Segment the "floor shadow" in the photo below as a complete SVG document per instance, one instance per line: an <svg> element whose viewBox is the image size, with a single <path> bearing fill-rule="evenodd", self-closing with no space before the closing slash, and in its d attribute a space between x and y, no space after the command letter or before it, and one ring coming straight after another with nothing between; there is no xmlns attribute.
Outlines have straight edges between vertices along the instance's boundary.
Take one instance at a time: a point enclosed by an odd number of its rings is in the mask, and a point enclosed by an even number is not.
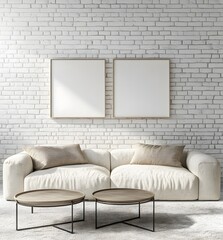
<svg viewBox="0 0 223 240"><path fill-rule="evenodd" d="M189 217L184 214L171 214L157 213L155 216L155 221L156 231L167 231L175 229L179 229L188 228L192 226L195 222ZM124 212L116 211L112 211L112 213L106 213L101 212L98 216L98 224L101 225L112 223L112 222L125 220L125 219L137 216L137 214L128 213L123 211ZM129 222L142 227L152 229L152 214L150 213L144 216L144 215L139 219L133 220ZM113 225L104 228L100 228L100 229L96 231L104 231L111 232L118 229L119 232L125 231L130 228L137 230L135 227L126 225L122 223L121 223ZM95 229L95 220L94 211L90 210L89 209L84 226L85 229L91 230ZM139 231L143 231L144 230L138 229ZM82 226L78 224L80 226L77 226L82 228Z"/></svg>
<svg viewBox="0 0 223 240"><path fill-rule="evenodd" d="M161 213L157 213L156 216L156 228L160 230L158 231L164 231L168 230L179 229L188 228L192 226L195 222L191 217L186 215L187 214L173 214L175 213L169 214Z"/></svg>

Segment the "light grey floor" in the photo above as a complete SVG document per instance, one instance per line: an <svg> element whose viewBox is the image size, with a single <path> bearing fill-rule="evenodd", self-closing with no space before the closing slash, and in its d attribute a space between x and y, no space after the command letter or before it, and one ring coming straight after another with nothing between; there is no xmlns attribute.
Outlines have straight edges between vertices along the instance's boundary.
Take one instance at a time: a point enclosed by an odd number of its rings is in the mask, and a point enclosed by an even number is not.
<svg viewBox="0 0 223 240"><path fill-rule="evenodd" d="M94 202L86 202L86 217L85 222L74 223L75 234L70 234L52 227L22 231L15 231L15 202L11 201L5 201L0 195L0 240L59 240L63 239L70 240L112 240L116 239L123 240L164 240L168 239L181 240L222 240L223 232L222 224L223 220L223 200L217 201L156 201L156 230L154 233L135 228L124 224L119 224L95 230L95 211ZM19 223L20 227L34 226L44 224L55 223L59 221L65 221L70 220L70 207L56 208L42 208L34 209L34 214L31 215L30 208L19 206ZM100 224L107 223L135 216L137 213L137 206L133 205L129 206L112 206L100 204L98 207ZM152 212L151 203L147 203L141 205L141 211L142 215L140 220L134 220L133 223L142 225L145 227L152 227ZM74 214L75 218L80 218L82 213L81 203L74 206ZM63 226L70 230L70 224Z"/></svg>

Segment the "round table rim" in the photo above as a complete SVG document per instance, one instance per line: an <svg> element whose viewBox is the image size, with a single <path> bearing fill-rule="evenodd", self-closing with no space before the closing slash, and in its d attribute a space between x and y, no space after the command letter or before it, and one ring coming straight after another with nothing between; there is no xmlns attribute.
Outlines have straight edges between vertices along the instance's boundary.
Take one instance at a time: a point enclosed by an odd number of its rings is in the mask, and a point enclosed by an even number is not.
<svg viewBox="0 0 223 240"><path fill-rule="evenodd" d="M109 205L116 204L122 204L129 205L139 203L145 203L154 200L155 194L149 191L141 189L131 188L106 188L108 189L104 189L98 190L92 193L92 195L96 200L97 201L106 204L111 204ZM95 194L99 192L112 191L112 190L116 190L120 191L127 190L132 190L132 191L136 190L146 192L152 195L150 196L152 197L148 197L137 200L127 201L119 201L105 200L101 200L101 199L96 197Z"/></svg>
<svg viewBox="0 0 223 240"><path fill-rule="evenodd" d="M83 201L85 197L85 195L84 193L80 191L76 191L63 189L38 189L34 190L31 190L18 193L14 196L15 201L19 204L24 206L33 207L55 207L57 206L53 204L59 203L58 204L58 208L60 206L65 206L73 204L75 204L79 203ZM82 194L82 196L72 200L63 200L57 201L59 200L51 201L47 202L45 205L41 205L41 203L40 201L38 206L38 202L31 202L29 205L29 202L21 202L16 198L18 197L25 194L35 192L46 192L48 191L52 191L65 192L69 192ZM49 205L52 204L52 206Z"/></svg>

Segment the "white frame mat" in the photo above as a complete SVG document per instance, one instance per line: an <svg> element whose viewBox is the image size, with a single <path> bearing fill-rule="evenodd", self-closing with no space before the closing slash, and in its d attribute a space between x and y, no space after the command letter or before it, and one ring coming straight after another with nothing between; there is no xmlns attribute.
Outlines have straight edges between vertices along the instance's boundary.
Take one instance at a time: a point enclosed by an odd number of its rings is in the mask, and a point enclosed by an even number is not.
<svg viewBox="0 0 223 240"><path fill-rule="evenodd" d="M169 60L165 59L115 59L113 64L114 70L114 117L127 118L132 118L136 117L145 118L162 118L169 117L170 111L170 89L169 70Z"/></svg>
<svg viewBox="0 0 223 240"><path fill-rule="evenodd" d="M85 59L51 59L50 63L51 83L51 114L50 114L52 118L100 118L105 117L105 60Z"/></svg>

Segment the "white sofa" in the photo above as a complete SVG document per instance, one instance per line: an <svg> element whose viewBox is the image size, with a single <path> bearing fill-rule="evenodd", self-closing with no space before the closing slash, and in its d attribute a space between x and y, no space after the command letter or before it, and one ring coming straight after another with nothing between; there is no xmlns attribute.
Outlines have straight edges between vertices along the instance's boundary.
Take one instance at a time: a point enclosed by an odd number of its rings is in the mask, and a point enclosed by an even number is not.
<svg viewBox="0 0 223 240"><path fill-rule="evenodd" d="M15 194L23 191L37 189L57 188L83 191L86 195L86 199L92 199L92 192L101 189L113 187L136 188L148 190L154 192L156 200L218 200L220 197L220 179L221 175L219 162L211 156L201 153L193 151L184 154L182 161L183 167L174 167L151 165L147 165L129 164L134 154L134 149L119 149L110 151L87 149L82 151L90 164L68 165L41 170L33 171L33 165L31 157L27 153L23 152L19 153L8 158L4 161L3 168L3 193L6 200L13 200Z"/></svg>

